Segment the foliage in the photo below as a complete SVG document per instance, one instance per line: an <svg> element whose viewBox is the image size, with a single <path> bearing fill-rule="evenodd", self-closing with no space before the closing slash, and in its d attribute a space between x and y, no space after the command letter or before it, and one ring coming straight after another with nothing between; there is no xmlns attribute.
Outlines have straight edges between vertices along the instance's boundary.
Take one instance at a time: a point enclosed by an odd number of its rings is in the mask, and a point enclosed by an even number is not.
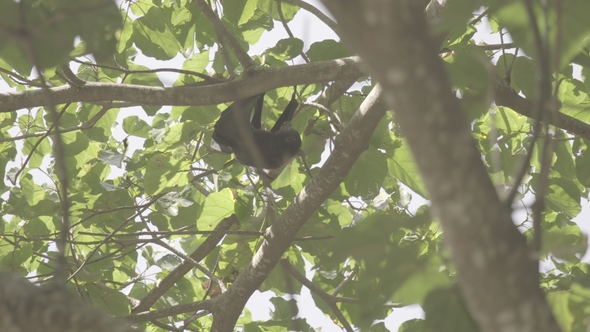
<svg viewBox="0 0 590 332"><path fill-rule="evenodd" d="M46 283L52 280L58 254L55 244L65 214L58 176L65 166L69 207L68 288L90 303L116 316L128 316L133 308L126 295L140 300L186 259L161 244L160 239L189 256L211 235L221 221L235 214L238 220L220 243L199 263L229 287L256 255L274 211L283 212L311 179L299 159L294 160L272 184L274 199L264 192L257 176L238 163L226 164L232 157L212 152L210 145L213 124L226 105L164 107L144 104L137 115L127 115L125 105L105 103L75 102L56 105L64 155L58 153L56 137L48 135L56 122L50 106L0 113L0 165L5 181L1 182L0 268ZM364 328L392 313L392 307L419 303L426 312L425 319L405 322L399 331L464 331L476 329L457 290L454 269L442 244L442 234L426 202L427 194L408 147L392 115L386 115L372 135L369 146L341 184L304 225L283 257L302 274L313 265L312 283L328 295L338 288L338 308L349 323ZM586 249L586 239L573 219L581 213L581 198L587 198L590 186L590 139L569 133L567 125L543 127L535 134L539 122L505 106L488 106L495 83L504 83L529 100L536 98L539 60L523 1L485 1L492 35L509 33L520 52L478 45L476 31L483 21L471 21L478 1L458 0L434 30L451 32L444 46L453 52L444 61L453 84L472 123L473 134L491 178L500 191L514 186L515 177L528 153L533 153L526 178L518 193L524 207L537 192L545 190L542 259L551 262L552 268L542 273L541 284L563 329L584 332L590 312L589 264L580 260ZM247 69L231 51L219 46L218 31L194 1L124 1L119 9L112 1L0 1L3 31L15 31L24 24L34 31L29 49L16 38L0 38L0 77L14 91L31 92L41 86L60 87L71 83L59 65L78 65L76 75L84 81L161 87L170 85L141 61L146 57L158 60L181 59L183 71L172 85L209 84L210 79L228 80ZM585 80L590 72L590 25L583 13L590 12L586 0L564 0L562 11L535 6L540 24L563 27L550 31L553 85L563 113L587 124L590 86ZM359 77L360 83L330 105L301 107L292 125L302 134L305 157L315 176L336 135L344 128L375 82ZM302 10L286 1L279 8L275 0L222 1L221 21L244 50L260 42L264 32L282 28L281 20L289 22ZM296 326L301 330L314 330L304 317L294 321L293 299L284 294L300 294L302 285L278 265L259 289L273 291L271 318L266 322L253 322L247 310L237 323L246 331L284 330ZM309 45L301 36L283 38L260 54L250 54L257 66L288 67L304 53L311 63L350 56L340 41L326 40ZM215 297L208 275L195 267L162 295L151 309L163 309ZM290 100L292 87L282 87L266 93L264 122L269 128ZM158 320L163 324L177 327L187 320L187 330L210 329L212 316L191 320L195 310L186 310ZM541 188L542 145L553 146L547 188ZM319 82L299 89L301 100L312 100L327 87ZM333 310L317 292L311 292L316 306L341 326ZM527 208L514 222L530 238L531 213ZM136 324L144 330L164 330L148 321ZM376 323L370 330L387 331L384 323ZM42 70L43 81L32 69Z"/></svg>

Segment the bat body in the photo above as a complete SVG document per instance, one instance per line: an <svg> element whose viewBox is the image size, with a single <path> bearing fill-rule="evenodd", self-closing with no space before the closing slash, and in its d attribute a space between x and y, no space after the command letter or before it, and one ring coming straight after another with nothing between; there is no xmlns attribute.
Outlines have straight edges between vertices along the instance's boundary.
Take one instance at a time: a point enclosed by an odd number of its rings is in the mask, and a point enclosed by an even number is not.
<svg viewBox="0 0 590 332"><path fill-rule="evenodd" d="M213 138L220 147L222 152L235 154L237 160L244 165L265 169L276 169L281 167L297 154L301 146L301 139L298 132L292 128L290 122L298 105L294 93L290 102L270 131L264 130L261 121L264 93L234 102L227 109L223 111L219 119L214 126ZM251 119L252 108L255 112Z"/></svg>

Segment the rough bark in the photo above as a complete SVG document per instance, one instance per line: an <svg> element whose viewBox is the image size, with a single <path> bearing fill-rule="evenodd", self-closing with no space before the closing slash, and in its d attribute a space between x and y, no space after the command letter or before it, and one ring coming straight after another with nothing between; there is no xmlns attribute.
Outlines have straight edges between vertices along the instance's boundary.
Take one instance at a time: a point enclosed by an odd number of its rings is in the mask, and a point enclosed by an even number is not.
<svg viewBox="0 0 590 332"><path fill-rule="evenodd" d="M196 106L218 104L241 99L284 86L289 86L333 81L351 78L357 78L363 74L358 65L359 59L355 57L276 68L259 67L248 72L242 78L222 83L207 85L173 87L169 88L124 84L87 82L81 86L64 86L49 89L51 96L51 101L45 92L41 89L4 93L0 94L0 112L8 112L23 108L37 107L52 103L59 104L70 102L90 102L123 101L144 105L191 105Z"/></svg>
<svg viewBox="0 0 590 332"><path fill-rule="evenodd" d="M59 332L76 332L80 331L97 332L109 331L116 332L132 332L137 330L132 328L123 320L114 318L84 302L61 288L52 286L47 287L37 287L17 275L0 272L0 331L7 332L29 332L36 331Z"/></svg>
<svg viewBox="0 0 590 332"><path fill-rule="evenodd" d="M385 99L394 110L398 121L414 155L431 197L433 210L440 219L448 246L458 273L459 282L471 312L483 331L560 331L538 285L537 261L530 255L524 238L512 223L510 212L498 197L481 160L481 155L472 138L469 124L452 92L447 76L429 35L429 28L423 13L412 6L410 0L384 1L350 1L322 0L341 25L341 32L348 44L353 46L376 79L383 85Z"/></svg>

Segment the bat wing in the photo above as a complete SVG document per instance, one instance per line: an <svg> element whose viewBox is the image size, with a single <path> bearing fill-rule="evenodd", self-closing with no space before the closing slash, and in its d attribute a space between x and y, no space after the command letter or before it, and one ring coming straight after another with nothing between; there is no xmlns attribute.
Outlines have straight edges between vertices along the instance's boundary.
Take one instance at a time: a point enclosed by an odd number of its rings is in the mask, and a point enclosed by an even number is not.
<svg viewBox="0 0 590 332"><path fill-rule="evenodd" d="M223 111L214 126L213 138L220 148L222 152L229 153L240 143L253 141L252 134L252 128L250 122L250 117L253 109L257 104L259 99L263 99L264 93L234 102ZM260 107L263 105L260 102Z"/></svg>
<svg viewBox="0 0 590 332"><path fill-rule="evenodd" d="M251 123L252 128L257 129L262 129L262 121L261 117L262 115L262 111L265 93L261 93L263 94L258 95L258 98L254 107L254 114L252 118Z"/></svg>
<svg viewBox="0 0 590 332"><path fill-rule="evenodd" d="M296 99L295 100L296 94L296 89L293 93L291 100L283 112L279 117L277 121L271 130L271 132L275 133L278 132L283 124L291 120L294 114L294 113L298 106L298 103Z"/></svg>

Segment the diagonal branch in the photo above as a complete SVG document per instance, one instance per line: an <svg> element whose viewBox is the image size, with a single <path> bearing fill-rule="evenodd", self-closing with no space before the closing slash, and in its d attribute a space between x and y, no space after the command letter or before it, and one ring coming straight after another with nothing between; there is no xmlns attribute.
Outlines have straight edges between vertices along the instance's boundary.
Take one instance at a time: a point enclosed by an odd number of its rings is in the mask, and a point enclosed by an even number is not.
<svg viewBox="0 0 590 332"><path fill-rule="evenodd" d="M252 59L247 53L240 45L235 37L231 33L223 24L223 23L208 4L203 0L193 0L196 4L201 10L205 16L213 25L222 42L230 48L242 66L246 69L252 68L256 65Z"/></svg>
<svg viewBox="0 0 590 332"><path fill-rule="evenodd" d="M379 97L381 92L380 86L376 86L363 102L347 126L335 140L335 149L317 174L302 190L277 221L267 229L265 239L251 262L240 275L226 293L217 298L213 311L215 318L212 327L212 331L231 331L250 296L268 276L279 261L282 255L289 247L299 230L314 212L340 184L357 159L368 146L373 131L387 110L384 104Z"/></svg>
<svg viewBox="0 0 590 332"><path fill-rule="evenodd" d="M297 280L306 287L312 292L322 299L330 308L333 312L336 317L340 322L346 331L353 332L354 330L349 323L346 318L336 304L337 302L336 297L327 293L322 289L309 280L287 261L284 258L281 262L281 266L286 270Z"/></svg>
<svg viewBox="0 0 590 332"><path fill-rule="evenodd" d="M403 0L380 2L323 0L337 19L347 40L360 55L374 77L383 85L384 98L395 111L395 117L405 135L431 197L433 210L439 218L456 268L460 285L471 313L483 331L560 331L538 283L537 261L531 260L525 239L512 222L510 212L499 199L481 159L481 154L475 144L468 121L451 89L447 74L430 35L429 26L423 13L415 8L411 0ZM512 313L505 320L507 312Z"/></svg>
<svg viewBox="0 0 590 332"><path fill-rule="evenodd" d="M187 273L194 267L192 263L185 260L173 270L148 292L146 296L142 298L140 304L133 308L133 313L140 313L149 310L152 305L170 288ZM215 228L216 233L211 234L189 257L198 262L205 258L217 245L220 240L225 236L224 230L229 230L233 224L238 221L236 216L233 215L221 221Z"/></svg>

